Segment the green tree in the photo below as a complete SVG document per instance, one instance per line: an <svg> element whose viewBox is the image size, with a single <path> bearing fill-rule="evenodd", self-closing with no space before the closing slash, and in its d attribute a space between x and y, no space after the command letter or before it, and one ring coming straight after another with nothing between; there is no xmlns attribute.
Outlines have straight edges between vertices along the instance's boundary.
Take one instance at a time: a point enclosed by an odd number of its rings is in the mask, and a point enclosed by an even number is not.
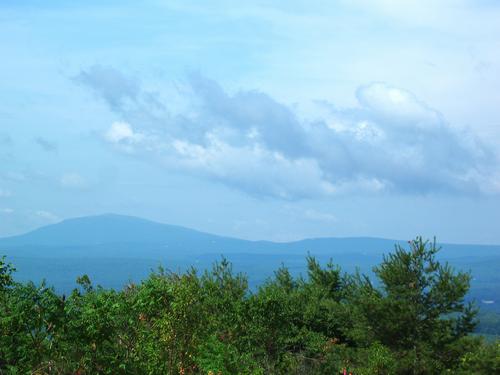
<svg viewBox="0 0 500 375"><path fill-rule="evenodd" d="M451 366L456 359L451 357L449 347L456 341L474 330L476 311L471 304L465 304L464 298L469 288L471 276L467 273L454 271L448 264L443 264L436 259L436 255L439 250L435 242L424 241L420 236L409 242L409 251L397 245L394 252L384 257L383 262L373 270L381 283L381 290L373 289L373 292L362 305L378 340L398 353L398 360L401 373L425 374L440 373L447 367Z"/></svg>
<svg viewBox="0 0 500 375"><path fill-rule="evenodd" d="M249 290L246 276L232 273L231 264L224 258L201 276L193 269L180 274L159 269L137 285L131 283L121 291L94 286L85 274L77 280L78 286L66 299L44 284L14 282L13 267L0 258L0 374L185 374L334 374L346 368L356 374L469 374L498 373L500 344L487 342L469 334L475 325L475 309L463 301L469 287L470 274L456 271L436 259L438 249L435 243L417 239L409 243L408 249L399 246L375 268L376 282L358 272L353 275L344 274L331 262L323 266L313 257L307 257L308 272L305 277L294 278L284 266L254 292Z"/></svg>
<svg viewBox="0 0 500 375"><path fill-rule="evenodd" d="M12 275L15 270L15 268L10 264L5 262L5 257L1 257L0 260L0 294L4 292L8 287L12 286L13 282L13 280ZM1 294L0 297L1 299Z"/></svg>

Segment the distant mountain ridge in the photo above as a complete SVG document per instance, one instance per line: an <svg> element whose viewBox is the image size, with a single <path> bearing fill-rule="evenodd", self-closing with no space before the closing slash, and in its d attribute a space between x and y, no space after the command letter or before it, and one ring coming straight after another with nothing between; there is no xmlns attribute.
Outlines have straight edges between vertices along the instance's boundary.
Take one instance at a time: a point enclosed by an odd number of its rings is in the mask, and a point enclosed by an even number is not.
<svg viewBox="0 0 500 375"><path fill-rule="evenodd" d="M317 238L281 243L266 241L252 241L215 235L179 226L159 223L130 216L109 214L70 219L34 230L25 234L0 239L0 256L4 255L19 269L15 276L22 281L47 279L48 283L65 292L74 288L76 276L87 274L96 282L104 286L120 288L129 280L140 280L160 264L174 270L194 266L200 270L207 269L223 255L233 263L235 270L248 274L252 286L259 285L279 267L285 264L294 274L305 273L305 257L309 254L317 257L321 263L331 259L345 270L351 272L357 268L366 273L371 273L372 267L382 260L383 255L393 251L395 244L407 245L406 241L365 237L343 238ZM471 270L474 277L472 292L475 299L496 302L488 304L488 308L500 310L500 292L497 287L500 283L500 245L473 245L443 244L440 258L463 270Z"/></svg>
<svg viewBox="0 0 500 375"><path fill-rule="evenodd" d="M269 241L253 241L215 235L179 226L159 223L137 217L111 214L91 216L69 219L53 224L39 228L25 234L6 238L0 238L0 249L9 250L16 249L22 253L27 251L32 255L28 249L36 248L55 252L60 256L61 247L74 251L85 249L108 247L112 254L115 247L120 246L126 251L136 253L130 249L132 245L141 246L141 255L145 255L153 249L156 256L160 248L164 252L179 251L191 253L210 253L214 252L225 253L262 253L276 252L331 251L359 251L367 245L367 249L371 249L375 246L381 250L388 246L392 247L396 241L392 240L373 238L320 238L281 243Z"/></svg>
<svg viewBox="0 0 500 375"><path fill-rule="evenodd" d="M81 217L69 219L39 228L24 234L0 239L0 244L58 246L71 246L94 245L109 243L161 243L176 238L194 236L207 238L211 235L179 226L163 224L137 217L113 214L104 214L104 215Z"/></svg>
<svg viewBox="0 0 500 375"><path fill-rule="evenodd" d="M160 223L137 217L113 214L90 216L68 219L58 223L45 226L21 235L0 238L0 252L4 250L36 247L41 248L68 248L99 247L107 245L141 245L148 248L169 245L171 250L176 249L198 253L202 252L223 251L240 253L245 252L287 251L298 252L306 251L323 253L327 252L338 253L350 252L380 254L392 251L396 243L405 245L405 241L389 239L368 237L350 237L342 238L336 237L314 238L288 242L256 241L245 240L211 234L180 226ZM500 253L500 245L476 245L442 244L443 250L449 253L453 252L460 256L472 255L476 256L489 255L496 252Z"/></svg>

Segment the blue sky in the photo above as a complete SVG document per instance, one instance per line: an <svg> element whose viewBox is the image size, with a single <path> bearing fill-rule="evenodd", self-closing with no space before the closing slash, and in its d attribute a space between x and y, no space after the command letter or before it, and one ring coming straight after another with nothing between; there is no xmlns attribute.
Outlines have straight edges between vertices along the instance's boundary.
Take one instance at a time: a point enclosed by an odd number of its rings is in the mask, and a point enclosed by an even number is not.
<svg viewBox="0 0 500 375"><path fill-rule="evenodd" d="M500 243L500 22L500 3L494 1L443 0L439 1L350 0L324 1L212 1L123 1L2 1L0 10L0 236L12 235L70 217L113 212L134 215L215 233L251 239L289 240L321 236L373 236L407 239L421 234L452 242Z"/></svg>

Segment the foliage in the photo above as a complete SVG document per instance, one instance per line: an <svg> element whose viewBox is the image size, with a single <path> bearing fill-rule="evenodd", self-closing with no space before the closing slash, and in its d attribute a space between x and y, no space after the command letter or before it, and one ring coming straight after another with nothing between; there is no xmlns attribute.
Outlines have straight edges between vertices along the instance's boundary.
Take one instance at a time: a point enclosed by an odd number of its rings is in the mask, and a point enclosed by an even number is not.
<svg viewBox="0 0 500 375"><path fill-rule="evenodd" d="M180 275L159 269L138 285L130 283L122 291L107 290L93 284L86 275L78 278L78 287L68 296L60 296L44 284L16 283L12 276L15 269L0 258L0 374L304 374L335 374L345 369L356 374L437 374L494 373L499 371L500 346L469 335L475 327L475 309L463 301L469 288L470 275L456 271L436 260L436 244L417 238L405 249L398 246L374 271L377 279L373 284L367 276L343 274L340 268L331 262L324 267L311 256L307 257L308 275L294 279L286 268L281 268L256 291L250 291L245 275L234 274L228 261L223 259L201 275L192 269Z"/></svg>

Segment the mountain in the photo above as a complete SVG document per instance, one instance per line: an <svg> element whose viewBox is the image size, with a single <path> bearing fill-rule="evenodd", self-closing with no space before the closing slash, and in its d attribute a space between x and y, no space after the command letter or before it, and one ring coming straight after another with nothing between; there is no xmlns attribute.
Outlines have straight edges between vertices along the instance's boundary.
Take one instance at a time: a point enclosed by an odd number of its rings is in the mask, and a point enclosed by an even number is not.
<svg viewBox="0 0 500 375"><path fill-rule="evenodd" d="M369 275L372 267L380 262L384 253L392 251L397 243L406 245L405 241L375 238L319 238L283 243L264 241L251 241L214 235L178 226L158 223L135 217L110 214L70 219L55 224L46 226L22 235L0 239L0 255L5 255L18 269L17 278L24 281L45 279L58 290L67 291L74 287L76 276L86 273L96 282L108 287L121 287L129 280L140 280L160 264L174 270L182 270L192 266L201 270L206 269L223 255L233 263L235 270L247 273L253 286L261 283L283 264L295 274L305 273L305 258L308 253L317 257L319 261L326 262L331 258L345 270L351 272L358 268ZM441 259L448 261L457 268L472 271L474 278L472 292L477 299L484 301L488 308L498 309L500 277L497 271L500 266L500 245L472 245L442 244Z"/></svg>
<svg viewBox="0 0 500 375"><path fill-rule="evenodd" d="M162 224L136 217L111 214L84 217L65 220L59 223L46 226L22 235L0 239L0 245L17 246L33 245L52 246L89 246L114 243L136 243L159 244L173 241L194 239L204 241L218 237L194 230L178 226Z"/></svg>
<svg viewBox="0 0 500 375"><path fill-rule="evenodd" d="M309 239L286 243L279 243L267 241L251 241L214 235L178 226L158 223L135 217L111 214L64 220L59 223L46 226L22 235L5 238L0 238L0 251L12 256L58 256L69 257L82 255L135 257L154 256L152 257L215 253L221 254L244 253L272 255L291 254L307 254L308 251L316 254L361 253L379 254L392 248L397 241L373 238L329 238Z"/></svg>

